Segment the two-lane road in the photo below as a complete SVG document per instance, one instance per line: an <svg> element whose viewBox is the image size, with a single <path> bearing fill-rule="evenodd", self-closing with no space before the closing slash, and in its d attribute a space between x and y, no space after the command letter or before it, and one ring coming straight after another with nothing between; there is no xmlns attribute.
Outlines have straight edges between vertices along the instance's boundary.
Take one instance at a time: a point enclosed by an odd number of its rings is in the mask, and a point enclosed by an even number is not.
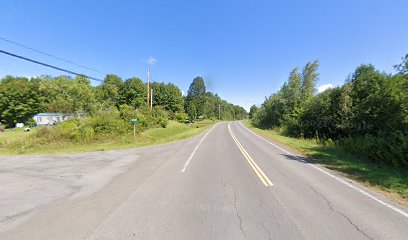
<svg viewBox="0 0 408 240"><path fill-rule="evenodd" d="M276 146L255 134L238 122L220 123L199 136L182 142L142 149L120 151L119 155L113 151L111 158L132 161L108 182L85 195L83 188L27 211L21 213L12 220L23 218L20 222L0 232L0 239L203 239L384 239L408 239L408 218L407 209L396 204L384 196L372 192L362 186L335 174L326 169L307 162ZM0 213L6 210L1 206L12 206L0 197ZM95 182L102 180L106 174L103 170ZM84 179L94 176L93 172L84 174ZM78 161L84 160L87 155L79 155ZM10 223L5 220L0 226ZM92 156L93 160L99 156Z"/></svg>

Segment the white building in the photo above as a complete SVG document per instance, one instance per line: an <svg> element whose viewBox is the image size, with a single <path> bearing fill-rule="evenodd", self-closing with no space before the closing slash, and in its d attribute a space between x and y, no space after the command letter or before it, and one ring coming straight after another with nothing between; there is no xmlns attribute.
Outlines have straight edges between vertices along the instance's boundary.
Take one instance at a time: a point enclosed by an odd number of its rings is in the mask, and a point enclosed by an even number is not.
<svg viewBox="0 0 408 240"><path fill-rule="evenodd" d="M35 115L34 114L33 118L36 122L38 127L39 126L44 126L53 125L70 119L78 115L73 114L61 113L60 113L39 113Z"/></svg>

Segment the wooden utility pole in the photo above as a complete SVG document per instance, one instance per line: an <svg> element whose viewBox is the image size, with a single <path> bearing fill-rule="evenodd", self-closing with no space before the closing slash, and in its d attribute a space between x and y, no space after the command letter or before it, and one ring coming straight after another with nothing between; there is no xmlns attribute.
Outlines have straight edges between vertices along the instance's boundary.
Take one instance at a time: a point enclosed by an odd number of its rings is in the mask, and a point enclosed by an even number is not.
<svg viewBox="0 0 408 240"><path fill-rule="evenodd" d="M149 105L150 95L150 71L148 68L148 75L147 90L147 108L149 108L150 104Z"/></svg>
<svg viewBox="0 0 408 240"><path fill-rule="evenodd" d="M150 89L150 107L152 110L153 100L153 89Z"/></svg>

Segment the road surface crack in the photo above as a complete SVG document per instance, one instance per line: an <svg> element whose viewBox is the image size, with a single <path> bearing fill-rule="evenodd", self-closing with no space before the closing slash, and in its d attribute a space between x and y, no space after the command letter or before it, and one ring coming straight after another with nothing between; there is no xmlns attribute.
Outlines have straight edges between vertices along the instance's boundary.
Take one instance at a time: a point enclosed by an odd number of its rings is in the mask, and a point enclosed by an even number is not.
<svg viewBox="0 0 408 240"><path fill-rule="evenodd" d="M239 227L244 238L244 239L248 239L247 238L246 234L243 228L243 222L242 218L239 213L238 211L237 204L237 197L236 190L234 187L234 207L236 215L239 221Z"/></svg>
<svg viewBox="0 0 408 240"><path fill-rule="evenodd" d="M234 195L234 201L233 205L235 212L236 215L239 221L239 226L241 233L242 234L244 239L248 239L247 238L246 234L243 228L243 220L238 211L237 204L237 199L236 186L226 181L225 182L224 176L225 175L221 174L221 182L224 187L224 188L228 189L228 187L229 185L232 190Z"/></svg>
<svg viewBox="0 0 408 240"><path fill-rule="evenodd" d="M271 240L271 238L272 240L271 235L269 231L266 227L263 222L261 224L263 228L267 233L268 235L268 239Z"/></svg>
<svg viewBox="0 0 408 240"><path fill-rule="evenodd" d="M351 225L359 232L367 238L373 240L373 238L372 238L364 232L354 223L353 223L351 219L343 213L333 208L332 203L325 197L319 192L314 188L310 186L310 187L312 190L314 192L321 198L325 201L330 210L340 215L348 221L350 225Z"/></svg>
<svg viewBox="0 0 408 240"><path fill-rule="evenodd" d="M303 233L299 227L298 226L295 219L293 217L284 207L280 201L276 198L270 190L268 191L274 201L280 209L284 215L288 216L288 219L291 221L289 222L293 228L296 232L298 234L301 236ZM299 238L301 238L300 236Z"/></svg>

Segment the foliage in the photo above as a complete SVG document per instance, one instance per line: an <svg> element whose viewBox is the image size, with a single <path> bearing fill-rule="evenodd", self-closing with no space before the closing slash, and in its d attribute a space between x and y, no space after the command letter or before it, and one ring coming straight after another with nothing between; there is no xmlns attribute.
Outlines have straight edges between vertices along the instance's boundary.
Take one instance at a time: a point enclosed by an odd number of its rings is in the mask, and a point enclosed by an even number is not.
<svg viewBox="0 0 408 240"><path fill-rule="evenodd" d="M133 108L139 108L146 105L147 91L147 87L140 78L131 78L129 79L128 79L124 82L121 94L122 94L121 99L121 103L133 106Z"/></svg>
<svg viewBox="0 0 408 240"><path fill-rule="evenodd" d="M192 109L194 109L196 114L196 117L204 115L204 109L206 101L205 97L206 93L206 89L204 81L202 77L196 77L190 85L187 95L186 102L186 109L190 109L190 113L192 113ZM188 114L191 116L193 115Z"/></svg>
<svg viewBox="0 0 408 240"><path fill-rule="evenodd" d="M341 147L349 152L353 153L366 159L370 159L372 161L376 163L383 163L403 169L408 167L408 136L399 134L390 134L392 135L380 136L382 137L370 135L357 136L339 139L338 143Z"/></svg>
<svg viewBox="0 0 408 240"><path fill-rule="evenodd" d="M206 91L206 87L204 81L202 77L198 77L194 78L192 83L191 83L187 94L187 98L201 97L205 95Z"/></svg>
<svg viewBox="0 0 408 240"><path fill-rule="evenodd" d="M30 81L26 78L15 78L10 76L6 76L0 83L0 121L4 124L9 127L13 127L17 123L26 123L29 118L33 115L37 113L41 110L41 103L39 91L39 84L32 79Z"/></svg>
<svg viewBox="0 0 408 240"><path fill-rule="evenodd" d="M138 120L138 124L137 126L138 130L143 131L147 129L157 127L161 127L165 128L167 126L169 117L167 111L165 111L163 107L158 106L158 107L153 108L152 110L144 108L140 109L136 112L136 117Z"/></svg>
<svg viewBox="0 0 408 240"><path fill-rule="evenodd" d="M307 63L299 75L297 68L290 72L289 78L279 91L271 95L253 115L252 123L259 127L268 128L282 128L287 135L299 137L314 138L322 140L334 140L338 144L351 152L376 163L384 163L399 168L408 168L407 138L408 134L408 82L407 65L408 57L406 57L401 64L396 65L397 74L388 74L379 71L372 65L360 65L350 76L343 86L327 90L316 95L315 83L318 79L318 62Z"/></svg>
<svg viewBox="0 0 408 240"><path fill-rule="evenodd" d="M166 128L152 128L138 134L135 143L132 131L127 134L107 135L96 135L88 134L89 138L84 138L83 135L79 138L72 138L72 140L64 139L57 134L50 134L51 131L55 133L54 129L59 126L33 128L30 132L25 132L20 128L8 129L0 135L0 154L4 155L25 154L47 154L98 151L103 151L161 144L184 139L195 135L203 131L214 124L209 119L192 124L185 124L174 121L170 121Z"/></svg>
<svg viewBox="0 0 408 240"><path fill-rule="evenodd" d="M218 95L211 92L206 92L204 81L201 77L196 77L191 84L185 101L185 107L186 111L189 116L191 122L193 122L197 117L202 116L205 118L210 119L231 120L247 118L247 113L245 109L240 106L234 105L226 101L221 99Z"/></svg>
<svg viewBox="0 0 408 240"><path fill-rule="evenodd" d="M361 148L368 149L368 142L382 142L385 147L393 148L395 141L390 141L391 145L386 143L386 139L380 140L373 137L365 140L352 138L345 139L345 141L353 141L339 147L335 142L327 140L323 141L314 139L288 137L276 130L266 130L255 128L249 123L244 123L253 130L263 135L300 152L305 156L326 167L335 171L340 172L350 178L381 189L388 192L396 193L403 198L408 199L408 173L402 169L393 168L382 161L374 162L369 158L360 158L362 150L358 149L362 145L367 146ZM403 149L395 150L390 151L394 153L404 153ZM394 156L386 159L396 159ZM379 151L373 148L374 152L379 152ZM405 143L405 155L407 145ZM376 146L381 145L377 143Z"/></svg>
<svg viewBox="0 0 408 240"><path fill-rule="evenodd" d="M41 94L42 100L42 109L46 112L76 113L89 113L95 110L96 99L94 89L90 85L90 81L84 77L80 76L73 79L66 76L61 76L54 78L47 76L46 76L35 79L39 85L39 94Z"/></svg>
<svg viewBox="0 0 408 240"><path fill-rule="evenodd" d="M408 54L407 53L403 59L403 60L400 64L394 65L395 71L396 69L399 73L400 74L404 75L408 74Z"/></svg>
<svg viewBox="0 0 408 240"><path fill-rule="evenodd" d="M315 86L319 76L318 69L319 64L317 60L316 59L313 63L309 62L306 64L302 71L301 78L302 78L301 91L302 101L305 102L310 101L313 97L313 95L317 92Z"/></svg>
<svg viewBox="0 0 408 240"><path fill-rule="evenodd" d="M168 111L175 113L178 112L183 111L184 100L182 94L181 90L175 85L171 83L166 84L164 83L153 82L151 83L151 87L153 90L153 106L161 106Z"/></svg>
<svg viewBox="0 0 408 240"><path fill-rule="evenodd" d="M104 101L107 101L112 104L116 106L120 105L122 101L122 97L121 94L124 84L122 79L116 75L112 74L108 74L105 78L103 83L99 86L100 91Z"/></svg>
<svg viewBox="0 0 408 240"><path fill-rule="evenodd" d="M153 127L166 127L168 123L168 117L166 111L159 107L153 110L144 110L136 112L136 110L131 106L123 104L119 108L119 110L115 109L107 111L100 111L93 114L69 120L52 127L44 127L39 130L35 136L47 139L52 139L56 141L83 142L91 142L102 137L118 135L130 135L133 131L133 126L130 120L136 118L140 121L137 126L138 133Z"/></svg>
<svg viewBox="0 0 408 240"><path fill-rule="evenodd" d="M189 117L190 122L194 122L194 121L197 117L197 113L196 109L195 104L192 100L187 106L187 113Z"/></svg>
<svg viewBox="0 0 408 240"><path fill-rule="evenodd" d="M146 105L147 89L147 84L138 78L129 78L124 81L116 75L108 74L105 78L103 83L97 86L92 86L90 81L84 75L73 78L66 76L59 76L54 78L49 76L43 76L30 79L8 76L3 79L0 84L0 121L8 127L12 127L18 122L32 122L32 116L40 112L73 113L82 116L90 122L95 121L91 127L97 136L99 132L121 132L112 124L120 117L128 123L132 117L141 119L138 131L142 131L154 127L166 127L169 119L177 119L181 122L185 122L185 114L188 114L190 121L194 121L199 115L205 118L238 119L246 118L247 113L243 108L229 103L218 96L206 91L204 80L200 77L195 78L189 89L189 93L185 100L182 95L182 91L175 85L171 83L165 83L151 82L151 88L153 92L153 109L149 110ZM121 126L122 122L118 121L116 126Z"/></svg>
<svg viewBox="0 0 408 240"><path fill-rule="evenodd" d="M175 114L175 118L178 122L183 123L189 122L188 121L189 116L185 113L184 112L180 112L180 113Z"/></svg>

